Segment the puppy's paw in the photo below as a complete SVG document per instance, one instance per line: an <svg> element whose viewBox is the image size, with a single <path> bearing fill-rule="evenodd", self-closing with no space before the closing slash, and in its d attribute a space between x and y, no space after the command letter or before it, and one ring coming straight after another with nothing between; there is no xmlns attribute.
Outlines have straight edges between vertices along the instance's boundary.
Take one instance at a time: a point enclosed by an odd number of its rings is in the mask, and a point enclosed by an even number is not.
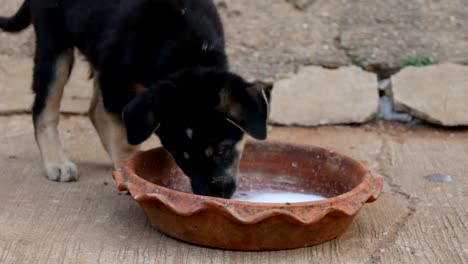
<svg viewBox="0 0 468 264"><path fill-rule="evenodd" d="M46 172L49 179L49 180L53 181L62 182L69 182L78 180L78 170L76 166L73 162L69 161L66 162L62 164L52 164L50 163L45 165Z"/></svg>

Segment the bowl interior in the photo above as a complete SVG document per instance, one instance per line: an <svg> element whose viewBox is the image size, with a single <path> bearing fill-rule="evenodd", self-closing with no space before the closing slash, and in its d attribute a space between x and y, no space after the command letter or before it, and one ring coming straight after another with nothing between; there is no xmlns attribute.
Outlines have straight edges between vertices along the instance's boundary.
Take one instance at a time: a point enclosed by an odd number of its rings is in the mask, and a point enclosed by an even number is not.
<svg viewBox="0 0 468 264"><path fill-rule="evenodd" d="M348 157L327 149L309 146L298 146L273 142L247 142L241 161L237 192L261 192L265 193L278 192L285 192L317 195L329 198L348 192L362 182L363 178L367 172L364 166ZM157 185L182 192L191 193L190 181L177 166L171 156L164 149L160 148L151 151L146 155L142 155L140 159L135 160L134 168L136 175Z"/></svg>

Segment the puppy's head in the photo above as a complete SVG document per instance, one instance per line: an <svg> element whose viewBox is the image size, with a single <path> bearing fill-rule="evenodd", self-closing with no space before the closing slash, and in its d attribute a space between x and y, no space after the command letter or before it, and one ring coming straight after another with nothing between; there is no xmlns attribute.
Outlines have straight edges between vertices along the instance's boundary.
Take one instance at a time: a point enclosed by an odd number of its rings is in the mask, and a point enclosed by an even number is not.
<svg viewBox="0 0 468 264"><path fill-rule="evenodd" d="M125 107L123 114L123 118L127 131L129 144L138 144L144 141L154 132L159 136L162 144L171 154L179 166L191 180L193 192L197 194L230 198L236 189L236 181L239 163L244 145L244 137L246 133L257 139L262 140L267 137L268 100L261 85L248 83L238 76L229 72L203 69L183 71L172 76L165 81L154 84L146 91L140 94Z"/></svg>

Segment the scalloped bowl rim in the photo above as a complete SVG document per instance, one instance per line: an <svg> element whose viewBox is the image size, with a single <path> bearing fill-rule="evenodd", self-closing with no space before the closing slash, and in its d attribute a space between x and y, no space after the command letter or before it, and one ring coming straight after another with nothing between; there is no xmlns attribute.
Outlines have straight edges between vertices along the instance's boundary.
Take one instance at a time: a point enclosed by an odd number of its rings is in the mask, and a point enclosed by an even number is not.
<svg viewBox="0 0 468 264"><path fill-rule="evenodd" d="M120 191L128 190L136 201L140 203L142 202L155 201L162 203L174 213L183 216L190 216L213 207L221 211L224 215L232 217L237 222L244 224L254 224L276 215L287 215L303 225L308 225L318 221L328 214L335 212L340 212L350 216L355 215L361 208L364 204L376 201L380 195L383 188L383 178L374 178L370 172L363 163L353 159L348 156L327 148L309 145L301 145L270 140L266 142L248 141L248 144L274 144L303 149L307 150L314 149L319 149L323 151L332 151L343 158L348 159L357 164L361 170L366 171L360 183L349 191L337 196L318 201L291 203L272 203L250 202L205 196L179 191L158 185L147 180L137 175L132 169L135 167L129 165L130 161L136 158L140 155L158 150L159 148L137 153L132 159L119 163L119 169L114 172L113 176L118 185ZM323 209L320 214L315 214L307 220L300 219L285 208L292 209L303 208L308 207ZM184 199L197 200L196 207L192 208L182 208L175 203L168 200L167 197L171 193ZM242 216L236 213L235 205L242 205L266 210L249 217ZM158 192L142 193L133 194L131 185L140 185L147 186ZM361 204L360 206L352 207L336 203L345 201L348 200L355 200ZM234 205L227 208L229 204Z"/></svg>

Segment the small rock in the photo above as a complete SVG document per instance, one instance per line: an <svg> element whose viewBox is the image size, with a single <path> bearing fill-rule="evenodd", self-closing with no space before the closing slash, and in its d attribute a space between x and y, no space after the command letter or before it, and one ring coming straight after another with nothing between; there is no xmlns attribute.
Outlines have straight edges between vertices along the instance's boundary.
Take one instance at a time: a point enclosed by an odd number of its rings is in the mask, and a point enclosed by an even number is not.
<svg viewBox="0 0 468 264"><path fill-rule="evenodd" d="M406 68L393 77L393 99L395 110L400 111L408 111L413 115L423 120L436 124L447 126L457 126L468 125L468 67L454 64L443 64L419 68L413 67Z"/></svg>
<svg viewBox="0 0 468 264"><path fill-rule="evenodd" d="M391 89L391 87L392 83L390 78L386 78L388 79L384 79L378 82L378 86L379 90L383 91L387 91L387 90Z"/></svg>
<svg viewBox="0 0 468 264"><path fill-rule="evenodd" d="M364 71L359 68L354 66L331 70L320 67L312 66L302 68L299 73L288 79L281 80L274 84L274 88L271 97L271 114L270 121L275 124L309 126L314 126L328 124L337 124L362 123L372 119L377 115L379 97L378 95L377 80L375 75Z"/></svg>
<svg viewBox="0 0 468 264"><path fill-rule="evenodd" d="M393 107L391 99L387 96L384 96L380 98L378 118L382 120L391 121L396 121L401 122L408 123L413 121L413 117L410 115L406 113L401 113L393 111Z"/></svg>
<svg viewBox="0 0 468 264"><path fill-rule="evenodd" d="M453 177L449 175L437 173L435 174L428 175L424 177L427 181L434 182L444 183L448 183L453 181Z"/></svg>

